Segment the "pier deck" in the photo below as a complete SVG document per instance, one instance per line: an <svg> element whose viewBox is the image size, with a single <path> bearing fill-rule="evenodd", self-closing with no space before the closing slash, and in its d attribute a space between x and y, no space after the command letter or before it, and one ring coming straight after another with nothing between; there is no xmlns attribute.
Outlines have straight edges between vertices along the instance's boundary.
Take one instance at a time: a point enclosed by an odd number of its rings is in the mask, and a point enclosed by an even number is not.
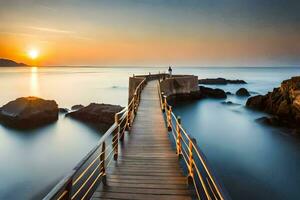
<svg viewBox="0 0 300 200"><path fill-rule="evenodd" d="M100 184L91 198L94 200L105 199L175 199L191 199L192 193L187 187L186 177L184 177L178 161L178 157L172 149L168 134L160 107L160 102L157 90L157 81L150 81L144 89L141 96L141 100L136 117L127 140L126 146L119 155L118 160L115 165L106 169L107 185Z"/></svg>

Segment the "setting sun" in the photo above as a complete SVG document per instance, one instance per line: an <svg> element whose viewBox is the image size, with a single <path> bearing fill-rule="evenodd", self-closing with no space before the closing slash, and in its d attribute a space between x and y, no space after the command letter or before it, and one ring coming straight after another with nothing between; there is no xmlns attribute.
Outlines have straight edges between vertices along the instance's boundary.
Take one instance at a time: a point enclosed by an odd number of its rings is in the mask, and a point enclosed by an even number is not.
<svg viewBox="0 0 300 200"><path fill-rule="evenodd" d="M36 59L39 55L39 51L35 49L33 49L28 52L28 56L32 59Z"/></svg>

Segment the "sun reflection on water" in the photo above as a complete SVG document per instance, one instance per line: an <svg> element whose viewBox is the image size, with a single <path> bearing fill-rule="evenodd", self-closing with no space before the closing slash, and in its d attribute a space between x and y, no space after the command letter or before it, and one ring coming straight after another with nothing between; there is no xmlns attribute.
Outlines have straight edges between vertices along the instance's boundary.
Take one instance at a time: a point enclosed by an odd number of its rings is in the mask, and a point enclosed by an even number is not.
<svg viewBox="0 0 300 200"><path fill-rule="evenodd" d="M30 94L33 96L39 96L39 89L38 74L38 68L36 67L31 67L31 71L30 86Z"/></svg>

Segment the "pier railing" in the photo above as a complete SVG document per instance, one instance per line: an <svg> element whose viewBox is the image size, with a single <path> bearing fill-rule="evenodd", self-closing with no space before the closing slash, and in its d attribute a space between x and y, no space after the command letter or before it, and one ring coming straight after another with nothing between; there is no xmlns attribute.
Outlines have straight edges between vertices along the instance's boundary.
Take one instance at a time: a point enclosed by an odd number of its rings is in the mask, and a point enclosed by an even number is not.
<svg viewBox="0 0 300 200"><path fill-rule="evenodd" d="M96 146L79 162L75 168L56 185L44 199L45 200L65 200L90 199L95 189L100 182L106 185L106 168L110 165L112 161L118 159L119 145L124 139L125 131L130 129L131 127L140 102L141 93L146 83L146 77L136 88L132 99L127 107L115 115L115 121L111 127L106 132L101 138Z"/></svg>
<svg viewBox="0 0 300 200"><path fill-rule="evenodd" d="M207 163L206 159L198 147L195 139L191 138L184 129L181 123L180 117L177 117L172 110L172 106L168 104L166 96L161 91L160 86L160 82L158 82L158 90L160 101L161 109L165 114L166 124L171 136L176 147L176 152L180 159L183 160L184 166L186 168L187 180L188 184L193 186L197 195L198 199L217 200L221 200L228 199L224 194L221 187L217 182Z"/></svg>

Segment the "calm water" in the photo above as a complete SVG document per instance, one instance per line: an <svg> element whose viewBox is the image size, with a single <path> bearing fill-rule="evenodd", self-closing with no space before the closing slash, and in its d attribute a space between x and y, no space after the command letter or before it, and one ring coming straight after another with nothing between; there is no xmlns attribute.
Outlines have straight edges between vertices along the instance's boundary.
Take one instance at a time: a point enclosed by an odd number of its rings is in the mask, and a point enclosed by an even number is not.
<svg viewBox="0 0 300 200"><path fill-rule="evenodd" d="M281 131L255 123L254 120L264 114L246 110L244 106L246 99L231 96L227 99L241 105L231 106L224 105L218 100L203 100L184 105L179 105L174 111L182 117L184 126L195 138L232 198L237 199L300 199L300 192L297 185L300 181L300 139L285 134ZM0 125L0 199L38 199L42 196L96 144L102 134L80 123L67 118L61 115L57 123L28 132L13 130ZM21 96L35 95L47 99L55 99L61 107L69 107L78 103L86 105L93 102L127 105L128 75L161 71L165 69L137 68L57 68L0 68L0 105ZM249 84L244 86L254 93L264 93L279 85L281 81L291 76L300 75L300 69L296 68L179 68L174 70L175 73L194 74L204 78L213 77L238 78L246 80ZM227 91L234 92L241 86L237 85L221 86Z"/></svg>

